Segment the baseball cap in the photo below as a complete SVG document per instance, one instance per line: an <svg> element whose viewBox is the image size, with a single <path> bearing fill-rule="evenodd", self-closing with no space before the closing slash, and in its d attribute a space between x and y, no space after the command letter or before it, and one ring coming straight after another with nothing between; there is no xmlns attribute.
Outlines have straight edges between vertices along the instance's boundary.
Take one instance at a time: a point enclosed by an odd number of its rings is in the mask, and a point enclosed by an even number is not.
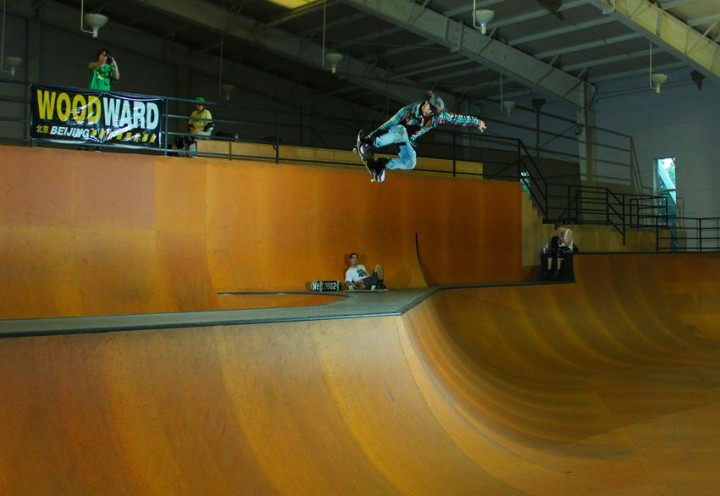
<svg viewBox="0 0 720 496"><path fill-rule="evenodd" d="M445 106L444 102L441 98L437 96L433 96L427 101L435 108L435 112L439 112L444 110Z"/></svg>

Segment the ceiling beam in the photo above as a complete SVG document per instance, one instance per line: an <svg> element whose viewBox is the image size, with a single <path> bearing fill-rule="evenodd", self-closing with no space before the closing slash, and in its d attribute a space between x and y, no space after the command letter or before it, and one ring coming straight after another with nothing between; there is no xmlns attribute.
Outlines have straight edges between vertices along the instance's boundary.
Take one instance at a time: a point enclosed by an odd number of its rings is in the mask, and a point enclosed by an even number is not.
<svg viewBox="0 0 720 496"><path fill-rule="evenodd" d="M702 34L656 5L646 0L587 0L592 4L603 11L606 15L612 16L635 31L640 33L652 42L660 46L677 58L716 82L720 82L720 45Z"/></svg>
<svg viewBox="0 0 720 496"><path fill-rule="evenodd" d="M112 22L102 28L101 35L103 43L173 67L186 67L191 71L213 80L218 78L219 57L206 53L200 53L180 44L117 22ZM229 69L223 82L235 84L239 90L256 94L293 107L301 106L299 102L309 102L325 108L333 108L340 115L366 115L368 110L345 99L323 96L317 92L275 75L249 67L233 63ZM77 32L79 36L84 36L79 31L79 8L75 8L50 0L43 0L41 10L23 2L12 3L8 7L8 12L24 18L35 19L41 23L72 33ZM190 96L176 93L175 97L182 98ZM132 70L126 67L124 71L126 77ZM378 119L384 118L384 114L377 114ZM42 61L42 52L38 56Z"/></svg>
<svg viewBox="0 0 720 496"><path fill-rule="evenodd" d="M488 36L483 35L477 30L426 7L408 0L342 0L347 4L397 25L445 47L450 51L461 53L469 59L510 77L534 90L557 98L576 107L583 107L581 86L587 83L575 77Z"/></svg>
<svg viewBox="0 0 720 496"><path fill-rule="evenodd" d="M547 59L561 55L594 49L594 48L608 46L613 44L617 44L636 39L641 37L641 35L635 32L630 33L618 36L601 39L579 44L575 44L556 49L550 50L546 52L539 52L535 54L535 57L539 59Z"/></svg>
<svg viewBox="0 0 720 496"><path fill-rule="evenodd" d="M259 22L236 13L229 13L226 9L201 0L132 0L135 2L167 15L217 31L227 37L234 37L293 61L297 63L301 63L316 70L329 69L323 60L325 47L308 39L299 37L291 33ZM400 102L405 102L410 94L422 94L425 89L414 81L406 79L400 79L392 72L344 54L344 58L337 70L337 75L360 87Z"/></svg>

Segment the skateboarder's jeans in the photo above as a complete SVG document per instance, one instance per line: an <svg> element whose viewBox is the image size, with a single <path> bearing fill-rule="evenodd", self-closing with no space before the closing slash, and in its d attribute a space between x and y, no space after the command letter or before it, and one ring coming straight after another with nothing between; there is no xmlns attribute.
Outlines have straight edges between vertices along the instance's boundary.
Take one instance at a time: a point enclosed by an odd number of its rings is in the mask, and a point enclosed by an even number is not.
<svg viewBox="0 0 720 496"><path fill-rule="evenodd" d="M387 169L413 169L416 164L416 153L409 139L406 128L401 125L391 127L386 133L374 139L373 147L379 148L394 144L400 145L398 157L391 160L386 165Z"/></svg>

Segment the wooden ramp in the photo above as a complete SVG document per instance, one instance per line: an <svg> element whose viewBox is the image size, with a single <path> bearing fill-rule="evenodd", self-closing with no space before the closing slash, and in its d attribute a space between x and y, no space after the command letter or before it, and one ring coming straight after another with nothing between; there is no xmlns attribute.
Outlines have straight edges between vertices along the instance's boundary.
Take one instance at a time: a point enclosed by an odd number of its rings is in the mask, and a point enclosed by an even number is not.
<svg viewBox="0 0 720 496"><path fill-rule="evenodd" d="M450 289L441 291L401 316L7 339L0 340L0 494L63 494L434 495L446 494L659 495L714 494L720 485L720 380L720 255L577 256L577 284Z"/></svg>
<svg viewBox="0 0 720 496"><path fill-rule="evenodd" d="M219 298L217 292L303 291L309 281L343 279L347 254L356 250L367 268L382 263L390 288L422 288L428 285L522 280L520 186L514 183L395 171L384 184L371 184L364 167L302 165L295 163L184 158L0 146L0 259L8 261L0 269L0 319L14 319L138 313L176 312L244 308L239 299ZM418 240L422 253L423 268L418 262Z"/></svg>

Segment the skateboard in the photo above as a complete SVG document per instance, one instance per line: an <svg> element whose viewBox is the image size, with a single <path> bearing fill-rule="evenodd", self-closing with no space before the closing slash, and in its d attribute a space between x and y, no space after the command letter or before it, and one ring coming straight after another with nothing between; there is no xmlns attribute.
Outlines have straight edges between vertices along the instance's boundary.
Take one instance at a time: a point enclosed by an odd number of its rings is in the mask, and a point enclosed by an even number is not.
<svg viewBox="0 0 720 496"><path fill-rule="evenodd" d="M373 151L370 147L370 151L365 153L362 152L362 140L365 135L364 130L359 130L356 141L356 145L353 149L353 152L358 154L361 160L365 167L368 171L371 177L371 182L377 182L376 172L369 166L374 157Z"/></svg>
<svg viewBox="0 0 720 496"><path fill-rule="evenodd" d="M311 291L318 292L338 292L342 290L342 281L317 280L311 282L309 286Z"/></svg>
<svg viewBox="0 0 720 496"><path fill-rule="evenodd" d="M385 292L389 291L388 287L383 289L366 289L362 290L358 289L352 290L345 290L342 292L356 293L371 292L375 293L380 292Z"/></svg>

